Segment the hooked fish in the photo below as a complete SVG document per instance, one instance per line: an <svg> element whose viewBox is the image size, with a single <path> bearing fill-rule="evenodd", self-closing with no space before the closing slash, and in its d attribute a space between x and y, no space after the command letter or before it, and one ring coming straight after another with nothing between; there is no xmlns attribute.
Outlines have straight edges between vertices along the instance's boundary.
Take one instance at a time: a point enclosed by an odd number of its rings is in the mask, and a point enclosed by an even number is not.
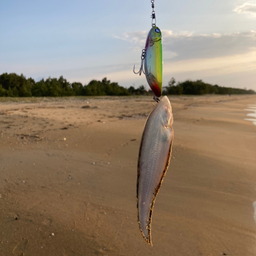
<svg viewBox="0 0 256 256"><path fill-rule="evenodd" d="M169 100L166 96L163 97L150 114L147 120L142 137L139 154L138 165L137 188L137 198L138 220L140 230L142 235L146 242L152 245L151 232L152 215L153 211L154 203L164 177L168 168L171 156L171 151L174 134L173 127L172 129L173 119L172 108Z"/></svg>
<svg viewBox="0 0 256 256"><path fill-rule="evenodd" d="M142 50L141 63L140 71L136 72L133 70L135 74L141 75L142 71L146 76L147 81L152 90L157 97L160 97L162 93L162 76L163 72L162 65L162 35L161 31L158 27L154 26L150 29L150 30L147 37L145 47L146 48ZM143 64L144 65L144 69L146 70L143 70ZM134 68L135 70L135 65Z"/></svg>

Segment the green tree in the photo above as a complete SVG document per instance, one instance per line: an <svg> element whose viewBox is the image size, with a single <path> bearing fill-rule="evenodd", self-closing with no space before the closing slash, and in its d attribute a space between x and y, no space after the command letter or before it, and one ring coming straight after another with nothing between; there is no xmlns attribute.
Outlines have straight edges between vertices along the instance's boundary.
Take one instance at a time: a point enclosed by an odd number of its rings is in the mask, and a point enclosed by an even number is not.
<svg viewBox="0 0 256 256"><path fill-rule="evenodd" d="M77 82L73 82L71 85L72 89L74 93L74 95L79 96L79 95L83 95L83 87L82 83Z"/></svg>
<svg viewBox="0 0 256 256"><path fill-rule="evenodd" d="M8 96L7 95L7 90L3 88L2 84L0 84L0 97Z"/></svg>

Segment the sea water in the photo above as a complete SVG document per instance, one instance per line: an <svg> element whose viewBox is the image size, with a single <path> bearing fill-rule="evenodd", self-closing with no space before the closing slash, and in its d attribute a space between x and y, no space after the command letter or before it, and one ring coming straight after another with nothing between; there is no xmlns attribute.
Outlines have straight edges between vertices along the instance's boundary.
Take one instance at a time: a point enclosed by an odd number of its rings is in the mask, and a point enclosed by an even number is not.
<svg viewBox="0 0 256 256"><path fill-rule="evenodd" d="M247 116L247 117L251 117L250 118L246 118L243 120L245 120L253 122L254 125L256 125L256 105L248 105L248 108L244 110L251 112L252 113L248 113ZM254 210L253 217L256 224L256 200L253 204L253 208Z"/></svg>
<svg viewBox="0 0 256 256"><path fill-rule="evenodd" d="M256 200L253 204L254 212L254 220L256 223Z"/></svg>
<svg viewBox="0 0 256 256"><path fill-rule="evenodd" d="M245 118L244 120L250 121L253 122L254 125L256 125L256 105L248 105L248 108L244 110L251 112L252 113L248 113L247 116L247 117L251 117L249 118Z"/></svg>

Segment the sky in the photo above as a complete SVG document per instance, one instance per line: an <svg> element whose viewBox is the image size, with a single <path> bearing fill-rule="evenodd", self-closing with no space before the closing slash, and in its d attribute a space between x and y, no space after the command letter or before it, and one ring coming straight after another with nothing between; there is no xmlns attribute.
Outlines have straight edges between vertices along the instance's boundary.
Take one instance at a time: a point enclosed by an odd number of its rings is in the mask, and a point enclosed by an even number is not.
<svg viewBox="0 0 256 256"><path fill-rule="evenodd" d="M100 80L105 77L125 87L143 85L148 88L145 76L136 75L132 72L134 63L139 69L141 52L145 45L147 34L151 27L151 0L131 0L127 1L115 0L60 0L0 0L0 74L7 72L21 74L38 80L43 78L64 76L70 82L76 81L85 84L89 83L92 79ZM206 82L223 86L252 89L256 90L256 1L232 0L183 0L179 1L169 0L155 0L156 24L161 30L163 35L163 86L166 86L172 77L179 81L201 79Z"/></svg>

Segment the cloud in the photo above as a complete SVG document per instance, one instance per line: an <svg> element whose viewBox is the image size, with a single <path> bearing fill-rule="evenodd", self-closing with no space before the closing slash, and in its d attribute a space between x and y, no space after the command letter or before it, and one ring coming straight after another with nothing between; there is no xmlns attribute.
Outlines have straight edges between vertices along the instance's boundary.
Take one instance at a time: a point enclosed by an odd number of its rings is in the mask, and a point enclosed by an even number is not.
<svg viewBox="0 0 256 256"><path fill-rule="evenodd" d="M145 31L134 31L136 32L132 32L130 33L128 32L124 33L120 36L118 36L114 35L114 38L120 39L126 41L127 41L134 44L143 44L147 35L147 32Z"/></svg>
<svg viewBox="0 0 256 256"><path fill-rule="evenodd" d="M234 12L241 13L248 13L253 15L256 16L256 4L252 3L245 3L241 5L236 7L234 10Z"/></svg>
<svg viewBox="0 0 256 256"><path fill-rule="evenodd" d="M256 43L256 31L249 31L249 32L226 34L216 34L218 33L210 34L193 35L185 36L171 36L164 38L163 43L163 48L167 53L166 59L168 59L168 51L176 53L176 57L171 59L176 60L196 59L207 58L213 58L226 56L240 54L244 54L250 52L251 48L255 47ZM163 31L163 36L165 36L165 31Z"/></svg>
<svg viewBox="0 0 256 256"><path fill-rule="evenodd" d="M253 30L245 32L224 34L217 33L209 34L197 34L187 31L176 33L169 30L162 30L163 36L163 45L164 75L163 79L165 84L172 76L179 80L192 79L203 79L211 83L216 83L217 80L220 85L227 86L232 86L241 87L243 82L246 78L248 88L256 89L255 85L256 71L256 31ZM144 48L147 34L145 31L140 33L128 32L118 38L130 42L131 46L136 54ZM125 70L111 73L111 77L115 78L127 85L125 82L131 80L131 70ZM144 77L139 80L134 77L134 82L139 83L139 81L144 82Z"/></svg>
<svg viewBox="0 0 256 256"><path fill-rule="evenodd" d="M227 56L232 55L245 54L252 51L256 44L256 31L252 30L247 32L224 34L215 33L211 34L201 34L197 35L192 32L184 31L186 32L174 33L169 30L162 30L163 36L163 43L164 61L173 61L195 59L209 58L213 58ZM134 50L142 49L144 46L146 38L146 32L128 32L117 38L130 42L133 46Z"/></svg>
<svg viewBox="0 0 256 256"><path fill-rule="evenodd" d="M192 79L205 79L210 82L216 83L214 79L218 77L223 77L223 80L230 78L229 82L222 85L230 86L237 81L232 80L232 76L240 74L249 74L250 72L250 76L256 78L256 49L249 53L211 58L207 58L184 60L180 60L174 61L164 62L164 75L163 79L164 81L164 85L169 81L171 77L175 77L179 80ZM147 88L147 84L144 76L136 76L132 73L132 69L131 65L126 66L128 67L123 67L123 69L110 71L104 75L114 81L118 81L121 85L128 86L132 85L132 83L136 83L137 85L144 84ZM256 89L255 87L254 78L253 82L248 83L247 86ZM211 80L207 79L211 77ZM221 79L220 82L221 85Z"/></svg>
<svg viewBox="0 0 256 256"><path fill-rule="evenodd" d="M243 72L256 70L256 50L249 53L237 55L226 56L222 57L200 59L182 60L174 62L170 62L166 63L165 68L166 73L176 73L174 74L185 72L203 72L207 71L208 75L212 75L217 74L219 75L224 74L230 74L236 72Z"/></svg>

